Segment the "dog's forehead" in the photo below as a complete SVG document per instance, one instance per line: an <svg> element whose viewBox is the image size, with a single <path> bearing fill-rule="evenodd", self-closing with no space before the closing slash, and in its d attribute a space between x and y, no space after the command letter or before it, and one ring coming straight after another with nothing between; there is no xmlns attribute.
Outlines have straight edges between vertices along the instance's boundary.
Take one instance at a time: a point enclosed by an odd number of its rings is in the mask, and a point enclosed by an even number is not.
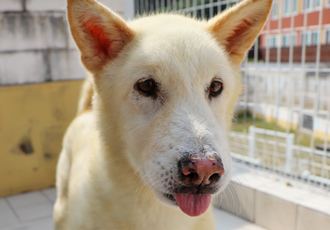
<svg viewBox="0 0 330 230"><path fill-rule="evenodd" d="M179 75L181 79L185 75L191 79L196 78L200 79L204 77L209 78L216 74L219 70L221 65L228 65L226 54L211 35L206 29L206 22L196 20L177 15L162 15L141 19L131 25L138 33L138 44L135 51L135 57L139 57L139 65L142 67L153 68L159 75L171 77L178 79Z"/></svg>

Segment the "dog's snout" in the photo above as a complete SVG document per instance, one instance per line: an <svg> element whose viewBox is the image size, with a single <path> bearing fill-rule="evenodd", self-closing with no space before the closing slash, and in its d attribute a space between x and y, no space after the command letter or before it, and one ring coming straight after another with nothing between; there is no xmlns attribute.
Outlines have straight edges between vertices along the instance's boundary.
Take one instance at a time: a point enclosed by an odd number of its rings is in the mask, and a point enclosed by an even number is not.
<svg viewBox="0 0 330 230"><path fill-rule="evenodd" d="M223 165L220 158L215 156L211 156L206 158L201 158L196 155L186 157L181 160L179 166L179 171L181 171L183 175L183 180L185 184L197 186L202 185L206 186L211 185L219 181L221 176L225 173Z"/></svg>

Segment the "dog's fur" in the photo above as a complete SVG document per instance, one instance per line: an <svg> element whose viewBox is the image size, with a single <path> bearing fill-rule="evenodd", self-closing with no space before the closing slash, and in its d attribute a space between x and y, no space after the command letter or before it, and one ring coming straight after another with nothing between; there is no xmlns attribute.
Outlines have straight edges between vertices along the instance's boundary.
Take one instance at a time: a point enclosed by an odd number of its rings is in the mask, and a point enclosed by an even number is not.
<svg viewBox="0 0 330 230"><path fill-rule="evenodd" d="M272 4L272 0L245 0L234 7L208 21L201 21L180 15L158 15L145 17L126 23L117 15L95 0L68 0L68 17L72 35L80 50L82 63L91 74L85 84L79 107L78 115L69 127L65 136L57 170L57 197L54 216L57 230L109 229L122 230L166 230L210 230L215 229L211 208L198 217L187 216L177 206L175 200L166 198L165 194L173 195L178 191L184 191L177 162L185 155L194 154L202 158L215 153L222 161L225 173L217 183L205 193L215 194L223 190L230 180L231 170L231 159L226 135L230 127L234 106L241 89L241 81L238 70L246 52L250 48L265 22ZM143 94L137 87L137 83L142 79L153 79L157 85L157 92L152 96ZM210 96L209 88L213 79L219 79L223 84L223 92L215 97Z"/></svg>

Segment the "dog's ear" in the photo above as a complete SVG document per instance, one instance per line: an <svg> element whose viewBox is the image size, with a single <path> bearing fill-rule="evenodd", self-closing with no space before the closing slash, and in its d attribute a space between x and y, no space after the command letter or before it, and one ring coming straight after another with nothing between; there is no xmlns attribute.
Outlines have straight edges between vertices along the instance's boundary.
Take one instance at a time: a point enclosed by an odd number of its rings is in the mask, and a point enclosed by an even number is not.
<svg viewBox="0 0 330 230"><path fill-rule="evenodd" d="M208 30L215 37L217 41L225 50L229 55L230 60L234 65L239 66L243 60L245 54L252 45L254 41L262 29L266 21L272 5L273 0L246 0L211 19L208 23Z"/></svg>
<svg viewBox="0 0 330 230"><path fill-rule="evenodd" d="M100 3L94 0L68 0L67 5L68 19L72 35L81 53L81 59L83 64L89 71L94 72L101 69L102 66L108 62L114 60L122 50L134 37L134 33L118 15L111 11Z"/></svg>

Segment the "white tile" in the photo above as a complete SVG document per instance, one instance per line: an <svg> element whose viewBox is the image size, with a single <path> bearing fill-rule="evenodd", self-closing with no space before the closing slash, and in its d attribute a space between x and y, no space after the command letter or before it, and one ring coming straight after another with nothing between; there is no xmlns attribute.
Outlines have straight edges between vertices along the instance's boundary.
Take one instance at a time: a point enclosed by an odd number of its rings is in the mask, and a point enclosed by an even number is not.
<svg viewBox="0 0 330 230"><path fill-rule="evenodd" d="M307 199L312 196L313 196L313 193L307 190L306 190L292 186L288 186L284 181L280 182L277 182L269 187L267 188L258 188L258 191L260 191L290 202L296 204L302 201L303 200Z"/></svg>
<svg viewBox="0 0 330 230"><path fill-rule="evenodd" d="M44 52L16 52L12 53L2 53L0 56L0 85L22 84L27 83L33 83L44 82L48 78L50 78L49 73L49 63L47 54Z"/></svg>
<svg viewBox="0 0 330 230"><path fill-rule="evenodd" d="M240 218L237 217L222 210L215 208L214 207L213 211L216 224L216 229L223 230L229 230L244 226L244 225L249 224L249 222Z"/></svg>
<svg viewBox="0 0 330 230"><path fill-rule="evenodd" d="M0 214L2 212L6 212L11 210L5 199L6 198L1 198L0 201Z"/></svg>
<svg viewBox="0 0 330 230"><path fill-rule="evenodd" d="M27 226L25 224L19 223L17 224L8 225L4 227L0 227L0 230L26 230L27 228Z"/></svg>
<svg viewBox="0 0 330 230"><path fill-rule="evenodd" d="M25 228L28 230L54 230L54 225L52 217L47 217L49 218L45 218L41 220L36 221L32 223L30 223L29 227Z"/></svg>
<svg viewBox="0 0 330 230"><path fill-rule="evenodd" d="M15 208L15 210L19 217L22 221L26 221L35 219L43 217L48 217L52 216L53 210L53 205L48 201L45 202L35 203Z"/></svg>
<svg viewBox="0 0 330 230"><path fill-rule="evenodd" d="M298 210L297 225L297 229L300 230L321 230L330 229L330 215L327 215L323 213L318 212L314 210L299 206Z"/></svg>
<svg viewBox="0 0 330 230"><path fill-rule="evenodd" d="M255 223L260 226L266 228L270 230L295 230L296 217L297 205L262 192L256 191L256 195L255 218Z"/></svg>
<svg viewBox="0 0 330 230"><path fill-rule="evenodd" d="M23 225L19 227L16 227L8 229L6 230L28 230L28 226L24 225Z"/></svg>
<svg viewBox="0 0 330 230"><path fill-rule="evenodd" d="M123 13L125 10L125 1L111 0L100 0L100 2L113 11L114 11L120 14L124 14Z"/></svg>
<svg viewBox="0 0 330 230"><path fill-rule="evenodd" d="M299 205L321 212L329 216L330 216L330 197L320 194L313 194L313 195L306 198L307 199L302 199L299 203Z"/></svg>
<svg viewBox="0 0 330 230"><path fill-rule="evenodd" d="M23 7L22 0L1 0L0 8L0 12L5 11L22 11L23 9Z"/></svg>
<svg viewBox="0 0 330 230"><path fill-rule="evenodd" d="M249 225L246 225L242 227L237 228L234 230L266 230L266 229L256 225L252 224L247 224Z"/></svg>
<svg viewBox="0 0 330 230"><path fill-rule="evenodd" d="M66 1L64 0L28 0L30 1L26 1L26 7L28 11L65 11L66 7Z"/></svg>
<svg viewBox="0 0 330 230"><path fill-rule="evenodd" d="M224 210L249 221L254 222L254 217L255 195L255 190L239 184L235 182L231 182L231 184L222 193L217 196L213 203L217 207L219 207Z"/></svg>
<svg viewBox="0 0 330 230"><path fill-rule="evenodd" d="M54 187L52 188L45 189L40 191L45 194L49 199L50 200L53 202L57 201L56 200L56 188Z"/></svg>
<svg viewBox="0 0 330 230"><path fill-rule="evenodd" d="M68 38L69 34L66 17L65 13L51 12L39 14L3 14L0 23L0 51L5 51L9 52L27 50L53 49L68 48L69 44Z"/></svg>
<svg viewBox="0 0 330 230"><path fill-rule="evenodd" d="M47 200L44 195L39 192L40 191L34 191L36 192L32 192L15 195L7 197L7 199L15 210L17 210L15 209L22 206L31 205L37 203L43 202L47 202Z"/></svg>
<svg viewBox="0 0 330 230"><path fill-rule="evenodd" d="M6 85L30 83L39 83L51 80L53 81L68 80L73 80L84 79L88 74L81 64L78 51L74 50L58 50L48 51L44 50L42 51L22 52L4 53L0 54L0 85Z"/></svg>
<svg viewBox="0 0 330 230"><path fill-rule="evenodd" d="M11 210L6 210L8 211L4 211L0 212L0 229L3 228L4 228L9 225L16 224L20 223L19 222L19 221L15 215Z"/></svg>
<svg viewBox="0 0 330 230"><path fill-rule="evenodd" d="M267 178L259 175L255 175L250 173L234 173L233 178L232 176L232 181L237 183L248 187L254 189L259 189L270 190L273 185L276 184L276 181L272 179Z"/></svg>
<svg viewBox="0 0 330 230"><path fill-rule="evenodd" d="M59 51L54 51L50 52L49 61L50 59L51 67L51 79L54 81L67 80L71 80L84 79L87 75L86 71L83 67L80 61L80 56L78 51L76 50L57 50Z"/></svg>

